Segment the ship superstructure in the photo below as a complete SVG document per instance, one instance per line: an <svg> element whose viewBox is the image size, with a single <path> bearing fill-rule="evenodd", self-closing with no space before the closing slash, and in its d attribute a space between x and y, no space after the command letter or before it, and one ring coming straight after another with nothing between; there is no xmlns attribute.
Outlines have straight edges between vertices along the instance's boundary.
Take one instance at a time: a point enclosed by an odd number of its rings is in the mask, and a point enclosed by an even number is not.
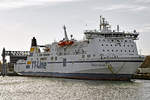
<svg viewBox="0 0 150 100"><path fill-rule="evenodd" d="M62 77L67 78L72 78L95 79L100 79L123 80L130 80L132 76L143 61L144 57L138 54L137 48L135 42L138 38L139 33L134 30L132 33L120 32L119 30L119 26L117 26L117 31L111 30L111 28L109 24L104 18L100 17L100 29L98 30L85 30L84 34L86 38L85 40L79 41L75 40L71 34L71 39L68 38L66 28L64 25L64 31L65 37L61 41L41 46L37 45L35 37L32 40L31 48L30 50L30 54L27 58L27 60L19 60L15 65L15 71L21 75L38 76ZM43 52L41 52L40 47L44 47Z"/></svg>

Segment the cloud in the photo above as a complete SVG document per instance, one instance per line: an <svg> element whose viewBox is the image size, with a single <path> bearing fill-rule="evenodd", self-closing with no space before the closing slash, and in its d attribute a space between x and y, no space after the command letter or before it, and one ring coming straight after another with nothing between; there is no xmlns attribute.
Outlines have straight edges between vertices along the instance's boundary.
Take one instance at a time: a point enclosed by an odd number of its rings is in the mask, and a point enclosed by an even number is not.
<svg viewBox="0 0 150 100"><path fill-rule="evenodd" d="M150 3L150 0L135 0L136 3Z"/></svg>
<svg viewBox="0 0 150 100"><path fill-rule="evenodd" d="M144 32L150 32L150 24L145 24L141 26L140 25L139 31L143 33Z"/></svg>
<svg viewBox="0 0 150 100"><path fill-rule="evenodd" d="M127 5L123 4L125 5L119 4L117 5L111 5L107 7L106 6L104 7L98 7L94 8L95 10L108 11L141 11L146 9L149 7L137 5Z"/></svg>
<svg viewBox="0 0 150 100"><path fill-rule="evenodd" d="M1 1L0 2L0 9L6 9L19 8L29 6L35 6L44 5L50 3L54 3L52 4L56 3L65 2L77 1L79 0L3 0Z"/></svg>

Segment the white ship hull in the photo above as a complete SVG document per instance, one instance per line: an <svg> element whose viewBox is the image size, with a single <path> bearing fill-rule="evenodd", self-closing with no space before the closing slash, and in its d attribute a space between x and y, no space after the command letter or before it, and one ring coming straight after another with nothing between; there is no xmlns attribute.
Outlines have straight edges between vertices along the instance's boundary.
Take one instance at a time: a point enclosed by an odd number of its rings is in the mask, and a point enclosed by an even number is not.
<svg viewBox="0 0 150 100"><path fill-rule="evenodd" d="M66 64L67 65L63 66L64 62L47 62L47 66L45 68L43 67L34 66L34 68L31 64L30 68L26 68L26 64L21 63L17 66L15 70L17 70L20 75L35 76L41 76L58 77L71 78L88 79L98 79L123 80L130 80L138 67L140 66L143 61L144 58L139 58L133 59L129 58L123 59L107 59L91 61L92 60L84 61L71 61L65 62Z"/></svg>

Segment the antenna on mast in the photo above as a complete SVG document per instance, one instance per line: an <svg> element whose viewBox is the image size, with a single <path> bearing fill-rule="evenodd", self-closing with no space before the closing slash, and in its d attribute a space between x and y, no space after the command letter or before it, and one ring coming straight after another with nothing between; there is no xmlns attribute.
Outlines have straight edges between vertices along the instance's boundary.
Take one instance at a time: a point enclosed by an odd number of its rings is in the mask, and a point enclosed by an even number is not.
<svg viewBox="0 0 150 100"><path fill-rule="evenodd" d="M63 28L64 28L65 40L68 40L67 31L66 30L66 26L64 24Z"/></svg>
<svg viewBox="0 0 150 100"><path fill-rule="evenodd" d="M117 25L117 32L119 32L120 28L119 30L119 25Z"/></svg>
<svg viewBox="0 0 150 100"><path fill-rule="evenodd" d="M102 16L100 16L100 31L102 28Z"/></svg>

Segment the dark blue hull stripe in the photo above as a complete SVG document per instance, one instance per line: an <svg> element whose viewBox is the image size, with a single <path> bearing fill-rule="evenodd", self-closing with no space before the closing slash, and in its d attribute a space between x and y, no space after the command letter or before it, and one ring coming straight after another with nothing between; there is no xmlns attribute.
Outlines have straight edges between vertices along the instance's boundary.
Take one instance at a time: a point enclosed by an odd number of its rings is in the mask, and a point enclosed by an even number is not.
<svg viewBox="0 0 150 100"><path fill-rule="evenodd" d="M49 63L87 63L100 62L143 62L143 60L105 60L99 61L101 60L97 61L74 61L60 62L46 62Z"/></svg>
<svg viewBox="0 0 150 100"><path fill-rule="evenodd" d="M47 62L48 64L55 63L87 63L100 62L143 62L143 60L101 60L97 61L73 61L59 62ZM16 63L19 64L27 64L25 63Z"/></svg>
<svg viewBox="0 0 150 100"><path fill-rule="evenodd" d="M130 80L132 78L132 74L101 74L87 73L62 73L48 72L19 72L23 75L28 76L40 76L55 77L70 78L82 79L86 79L99 80L103 79L106 80Z"/></svg>

